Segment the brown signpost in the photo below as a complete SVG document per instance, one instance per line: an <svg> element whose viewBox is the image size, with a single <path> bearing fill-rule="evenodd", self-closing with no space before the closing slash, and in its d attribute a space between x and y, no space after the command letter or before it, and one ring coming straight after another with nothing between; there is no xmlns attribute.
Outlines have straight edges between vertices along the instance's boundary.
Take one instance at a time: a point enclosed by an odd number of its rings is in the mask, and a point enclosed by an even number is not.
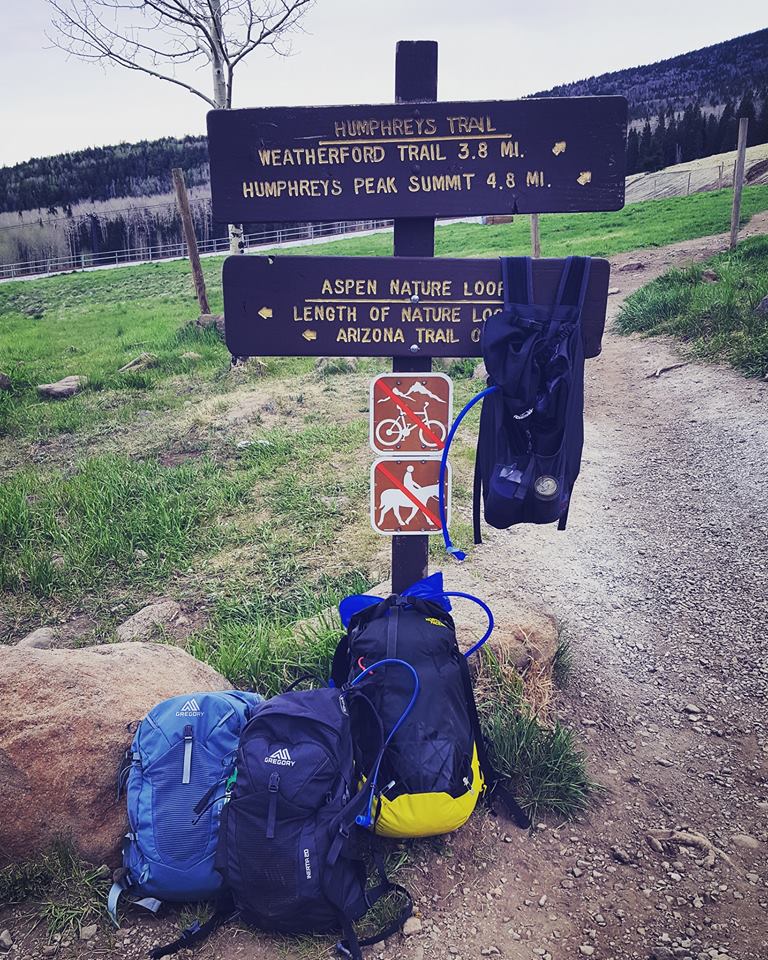
<svg viewBox="0 0 768 960"><path fill-rule="evenodd" d="M481 355L480 336L483 320L503 305L500 261L496 259L251 256L227 258L224 267L224 302L227 346L235 356L329 356L456 357ZM599 354L609 287L609 263L597 258L593 261L582 321L586 356ZM534 292L537 304L553 303L565 260L541 258L533 264Z"/></svg>
<svg viewBox="0 0 768 960"><path fill-rule="evenodd" d="M370 444L375 453L385 454L427 453L438 456L443 449L452 420L452 384L450 378L442 373L425 374L386 374L375 377L371 382L370 399Z"/></svg>
<svg viewBox="0 0 768 960"><path fill-rule="evenodd" d="M396 44L395 105L269 108L210 112L208 121L213 217L223 222L272 222L394 218L394 258L232 258L223 269L227 345L235 355L391 355L395 375L429 374L432 356L478 356L483 312L497 310L501 302L499 261L434 260L434 217L445 216L614 210L624 206L626 102L622 97L535 99L509 102L437 103L437 44L432 41L404 41ZM377 461L372 472L375 529L393 535L392 586L398 592L427 574L428 536L439 528L435 495L439 459ZM594 260L584 324L586 356L599 354L608 284L608 264ZM551 302L562 261L538 260L534 267L534 291L537 302ZM399 515L379 502L385 481L402 501Z"/></svg>

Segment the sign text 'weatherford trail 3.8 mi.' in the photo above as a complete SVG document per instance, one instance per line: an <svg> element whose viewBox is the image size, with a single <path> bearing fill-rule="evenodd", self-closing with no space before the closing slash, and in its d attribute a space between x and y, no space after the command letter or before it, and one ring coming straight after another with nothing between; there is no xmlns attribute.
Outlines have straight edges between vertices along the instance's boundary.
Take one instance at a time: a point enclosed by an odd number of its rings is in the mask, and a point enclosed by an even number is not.
<svg viewBox="0 0 768 960"><path fill-rule="evenodd" d="M223 222L321 221L402 217L483 215L494 213L537 213L620 209L624 203L626 100L622 97L536 98L518 101L404 103L385 105L262 108L218 111L208 113L208 135L214 220Z"/></svg>
<svg viewBox="0 0 768 960"><path fill-rule="evenodd" d="M502 307L503 294L499 259L344 257L260 257L234 256L225 260L223 276L226 343L235 356L481 356L480 336L484 319ZM599 355L608 293L609 263L597 258L593 261L582 320L585 351L587 357ZM535 302L547 305L554 301L564 261L556 259L538 259L533 264Z"/></svg>

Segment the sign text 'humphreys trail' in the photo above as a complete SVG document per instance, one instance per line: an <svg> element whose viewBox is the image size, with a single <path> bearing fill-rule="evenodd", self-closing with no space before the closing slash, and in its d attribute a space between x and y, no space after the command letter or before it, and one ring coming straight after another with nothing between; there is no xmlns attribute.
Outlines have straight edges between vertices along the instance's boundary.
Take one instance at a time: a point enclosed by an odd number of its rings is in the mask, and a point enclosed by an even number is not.
<svg viewBox="0 0 768 960"><path fill-rule="evenodd" d="M481 215L495 213L537 213L620 209L624 203L626 100L622 97L534 98L520 101L447 102L325 107L291 107L213 111L208 114L208 136L214 220L225 222L313 221L401 217Z"/></svg>
<svg viewBox="0 0 768 960"><path fill-rule="evenodd" d="M480 337L484 320L503 305L503 289L499 259L395 258L365 257L260 257L232 256L225 261L223 276L226 343L234 356L481 356ZM582 322L586 356L598 356L605 320L610 264L597 258L592 263ZM540 259L533 262L534 295L538 304L554 302L564 260Z"/></svg>

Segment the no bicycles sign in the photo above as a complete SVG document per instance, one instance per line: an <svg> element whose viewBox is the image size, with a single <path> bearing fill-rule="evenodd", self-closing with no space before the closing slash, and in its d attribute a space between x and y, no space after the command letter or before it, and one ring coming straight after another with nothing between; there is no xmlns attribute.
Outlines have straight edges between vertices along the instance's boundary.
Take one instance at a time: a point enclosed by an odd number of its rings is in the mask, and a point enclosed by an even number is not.
<svg viewBox="0 0 768 960"><path fill-rule="evenodd" d="M452 382L445 374L385 374L373 378L370 389L370 443L374 452L385 455L413 453L440 455L452 420Z"/></svg>

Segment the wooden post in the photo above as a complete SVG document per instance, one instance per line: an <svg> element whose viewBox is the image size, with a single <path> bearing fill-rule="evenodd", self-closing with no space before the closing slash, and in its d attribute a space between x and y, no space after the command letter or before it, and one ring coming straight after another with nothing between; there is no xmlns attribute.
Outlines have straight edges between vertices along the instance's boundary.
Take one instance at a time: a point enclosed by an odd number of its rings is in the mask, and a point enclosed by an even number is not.
<svg viewBox="0 0 768 960"><path fill-rule="evenodd" d="M531 236L532 258L540 258L541 254L540 243L539 218L539 214L535 213L531 215L530 225L531 231Z"/></svg>
<svg viewBox="0 0 768 960"><path fill-rule="evenodd" d="M731 223L730 248L734 249L737 245L740 222L741 199L744 179L746 147L748 124L748 118L742 117L739 121L736 167L734 177L734 191Z"/></svg>
<svg viewBox="0 0 768 960"><path fill-rule="evenodd" d="M396 46L395 97L397 103L436 101L437 97L437 60L438 46L436 41L399 41ZM428 574L429 536L406 536L394 536L392 540L392 590L399 592ZM434 257L434 232L435 218L394 218L394 256ZM393 358L393 372L429 372L432 368L431 359L414 353L413 357ZM414 116L419 115L418 107L414 107Z"/></svg>
<svg viewBox="0 0 768 960"><path fill-rule="evenodd" d="M180 168L172 168L172 175L176 193L178 206L181 218L192 271L193 279L201 314L210 314L210 308L208 303L205 282L201 266L199 254L183 172Z"/></svg>

